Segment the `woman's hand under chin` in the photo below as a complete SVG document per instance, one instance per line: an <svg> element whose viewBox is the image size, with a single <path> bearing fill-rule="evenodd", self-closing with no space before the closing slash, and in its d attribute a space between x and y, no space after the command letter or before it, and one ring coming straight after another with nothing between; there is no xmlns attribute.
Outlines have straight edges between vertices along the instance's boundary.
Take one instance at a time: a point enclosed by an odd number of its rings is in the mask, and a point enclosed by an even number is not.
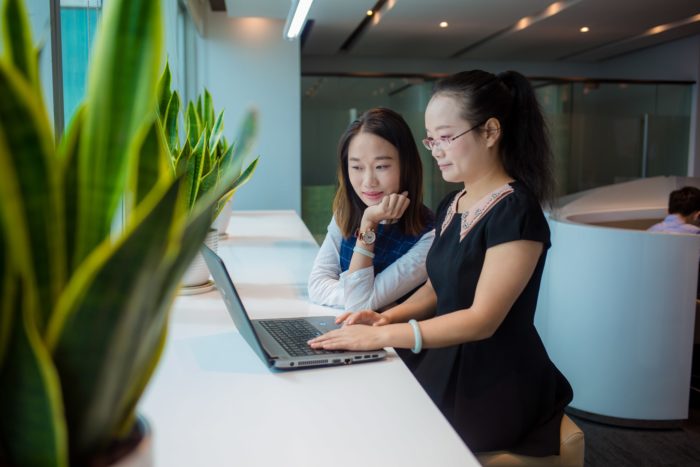
<svg viewBox="0 0 700 467"><path fill-rule="evenodd" d="M377 204L366 208L363 215L363 220L376 224L382 221L398 220L403 215L410 203L407 190L399 194L395 193L387 195Z"/></svg>

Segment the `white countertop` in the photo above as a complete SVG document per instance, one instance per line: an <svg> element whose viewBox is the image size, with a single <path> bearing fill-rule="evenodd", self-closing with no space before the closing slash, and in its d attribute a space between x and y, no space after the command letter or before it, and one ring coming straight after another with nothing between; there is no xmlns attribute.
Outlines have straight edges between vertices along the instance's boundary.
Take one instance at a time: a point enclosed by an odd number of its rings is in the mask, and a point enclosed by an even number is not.
<svg viewBox="0 0 700 467"><path fill-rule="evenodd" d="M214 291L196 296L180 296L174 305L167 345L161 362L141 402L140 409L153 426L155 465L160 467L195 466L479 466L477 461L398 357L392 351L386 360L348 366L276 372L265 367L238 333L218 292ZM234 213L228 231L229 237L219 243L219 254L224 259L247 309L254 318L338 314L338 310L307 303L306 281L318 247L295 211L250 211Z"/></svg>

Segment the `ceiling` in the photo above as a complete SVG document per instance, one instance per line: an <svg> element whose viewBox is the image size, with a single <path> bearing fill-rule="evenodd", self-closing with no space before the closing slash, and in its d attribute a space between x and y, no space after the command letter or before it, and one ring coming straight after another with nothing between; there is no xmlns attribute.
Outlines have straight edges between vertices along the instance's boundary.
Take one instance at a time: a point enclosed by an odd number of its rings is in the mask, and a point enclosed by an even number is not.
<svg viewBox="0 0 700 467"><path fill-rule="evenodd" d="M334 57L348 55L353 57L525 61L598 62L673 40L700 34L700 0L519 0L316 0L310 10L305 39L302 48L302 57ZM225 5L229 17L258 16L286 19L291 0L209 0ZM367 19L367 11L380 4L385 5L373 21ZM340 49L359 27L357 38L347 52ZM439 28L441 21L448 21L448 28ZM589 32L579 32L582 26L588 26ZM364 21L368 27L360 27Z"/></svg>

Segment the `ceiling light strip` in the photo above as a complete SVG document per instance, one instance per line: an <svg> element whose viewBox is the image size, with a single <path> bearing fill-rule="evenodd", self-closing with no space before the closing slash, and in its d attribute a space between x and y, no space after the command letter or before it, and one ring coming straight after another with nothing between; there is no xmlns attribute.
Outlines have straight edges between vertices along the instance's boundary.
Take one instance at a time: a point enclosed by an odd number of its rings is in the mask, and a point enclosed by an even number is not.
<svg viewBox="0 0 700 467"><path fill-rule="evenodd" d="M628 43L675 29L697 22L700 22L700 13L684 19L673 22L655 26L637 35L618 40L611 41L568 54L557 58L558 61L566 60L570 58L586 54L593 51L616 47ZM627 52L616 54L605 58L607 59L622 55Z"/></svg>
<svg viewBox="0 0 700 467"><path fill-rule="evenodd" d="M349 53L359 39L366 31L370 27L379 23L385 8L389 7L389 9L394 6L395 0L390 1L388 0L378 0L375 5L371 9L373 15L365 15L363 19L341 46L338 53Z"/></svg>
<svg viewBox="0 0 700 467"><path fill-rule="evenodd" d="M514 24L498 31L454 53L450 58L457 58L466 53L480 46L501 36L521 31L541 21L545 20L562 12L581 2L583 0L561 0L553 3L539 13L535 15L523 17Z"/></svg>
<svg viewBox="0 0 700 467"><path fill-rule="evenodd" d="M314 0L292 0L292 6L284 28L284 37L289 40L294 40L299 36L301 32L312 4Z"/></svg>

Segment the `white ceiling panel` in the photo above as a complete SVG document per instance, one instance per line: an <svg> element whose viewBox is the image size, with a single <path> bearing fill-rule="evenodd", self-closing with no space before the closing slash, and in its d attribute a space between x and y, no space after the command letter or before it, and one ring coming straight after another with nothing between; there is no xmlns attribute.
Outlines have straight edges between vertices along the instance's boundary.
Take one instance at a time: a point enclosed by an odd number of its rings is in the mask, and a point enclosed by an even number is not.
<svg viewBox="0 0 700 467"><path fill-rule="evenodd" d="M529 61L549 61L563 59L575 61L584 59L579 53L635 36L657 25L675 21L691 16L700 10L700 1L676 0L667 0L663 2L656 0L636 0L633 12L629 7L629 2L624 1L586 0L556 15L535 24L523 30L502 35L465 54L466 58L477 60L491 59L498 60L506 60L513 59ZM641 42L637 44L630 42L627 49L635 49L646 46ZM579 32L582 26L590 27L590 31L586 33ZM651 43L664 41L660 38L650 39ZM664 8L659 8L660 3L665 3Z"/></svg>
<svg viewBox="0 0 700 467"><path fill-rule="evenodd" d="M598 61L683 37L700 34L700 21L680 26L660 34L649 36L642 35L652 27L684 20L700 13L700 0L568 0L564 0L570 7L557 14L541 20L524 29L513 31L513 27L521 18L536 16L556 2L550 0L388 0L386 5L394 5L383 13L379 23L364 30L348 52L352 57L438 59L450 58L460 51L459 59L511 61ZM302 49L302 56L324 57L343 56L340 48L366 17L366 12L375 5L377 0L315 0L309 15L313 21ZM228 16L263 16L285 19L291 4L290 0L226 0ZM439 28L440 21L448 21L449 27ZM587 25L591 30L584 34L578 30Z"/></svg>
<svg viewBox="0 0 700 467"><path fill-rule="evenodd" d="M333 55L337 53L342 45L364 19L367 11L375 5L376 0L315 0L308 18L314 21L313 26L304 46L303 53L314 55Z"/></svg>
<svg viewBox="0 0 700 467"><path fill-rule="evenodd" d="M504 32L515 25L521 18L539 15L554 2L550 0L396 0L393 8L384 13L379 24L367 28L350 50L350 55L357 57L370 57L444 59L468 48L459 58L474 60L550 61L555 60L594 61L694 34L700 34L700 21L659 35L643 38L637 36L652 27L681 20L700 13L700 0L581 0L563 11L516 32ZM311 56L340 55L339 48L362 21L365 10L376 2L316 0L311 15L315 21L301 54ZM614 47L608 46L597 51L598 47L620 41L627 41ZM583 26L589 26L590 32L582 33L578 30ZM447 21L449 26L443 29L438 26L441 21Z"/></svg>

